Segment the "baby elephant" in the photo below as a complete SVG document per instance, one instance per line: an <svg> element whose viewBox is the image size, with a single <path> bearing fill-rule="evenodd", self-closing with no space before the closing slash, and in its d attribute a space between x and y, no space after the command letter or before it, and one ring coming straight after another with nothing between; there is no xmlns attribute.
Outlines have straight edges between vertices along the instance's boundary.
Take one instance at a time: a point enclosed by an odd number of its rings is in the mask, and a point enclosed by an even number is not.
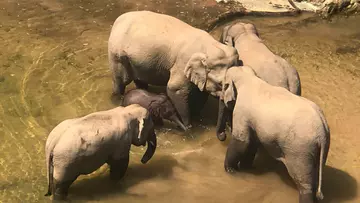
<svg viewBox="0 0 360 203"><path fill-rule="evenodd" d="M228 68L223 84L223 99L226 106L230 108L234 105L233 112L233 121L232 138L228 146L224 165L226 172L232 172L237 169L251 166L260 143L268 151L271 156L285 164L288 172L297 185L299 192L299 199L300 203L313 203L316 199L322 199L323 195L321 191L322 174L326 161L330 144L330 131L323 113L321 109L313 102L305 98L293 94L283 88L270 85L257 77L255 73L249 66ZM219 131L225 132L224 128Z"/></svg>
<svg viewBox="0 0 360 203"><path fill-rule="evenodd" d="M145 146L146 142L148 146L146 151L142 158L141 162L144 164L149 161L155 152L157 142L154 130L154 125L146 109L136 104L125 107L118 107L110 110L97 112L78 118L65 120L56 126L50 133L46 143L46 157L48 181L48 191L46 196L53 194L55 200L62 200L66 198L70 186L77 178L80 174L89 174L96 170L106 162L110 167L110 179L117 181L123 177L127 169L129 161L129 153L131 145L140 146Z"/></svg>
<svg viewBox="0 0 360 203"><path fill-rule="evenodd" d="M126 93L125 97L124 95L122 106L127 106L133 104L138 104L143 107L147 109L150 113L150 115L156 126L157 125L163 125L162 119L165 119L175 123L181 127L185 132L187 129L181 120L174 106L168 97L164 94L157 94L151 93L143 89L133 89Z"/></svg>

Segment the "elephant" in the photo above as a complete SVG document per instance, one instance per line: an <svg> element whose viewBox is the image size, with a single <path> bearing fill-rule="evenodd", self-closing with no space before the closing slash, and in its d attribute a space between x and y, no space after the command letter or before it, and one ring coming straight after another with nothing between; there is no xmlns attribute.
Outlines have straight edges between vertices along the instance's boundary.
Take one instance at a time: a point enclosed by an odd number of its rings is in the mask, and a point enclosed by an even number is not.
<svg viewBox="0 0 360 203"><path fill-rule="evenodd" d="M147 163L155 153L157 142L154 130L154 124L148 111L144 108L137 104L133 104L126 107L118 107L104 111L95 112L82 117L64 120L55 127L50 133L47 139L45 148L48 184L48 191L45 196L53 195L53 200L62 200L66 199L70 185L76 180L78 176L92 173L106 162L110 167L110 179L116 182L124 176L128 166L129 160L129 153L131 145L140 146L145 146L147 142L147 149L141 160L143 164Z"/></svg>
<svg viewBox="0 0 360 203"><path fill-rule="evenodd" d="M323 198L321 190L322 176L323 170L325 166L330 144L330 130L323 112L317 104L303 97L293 94L284 88L270 85L258 77L253 69L247 65L241 67L233 67L227 70L223 84L223 93L221 97L226 107L233 109L232 120L233 129L231 130L232 138L229 142L225 158L224 165L225 171L231 173L237 170L251 167L259 146L263 146L266 151L275 159L282 162L286 167L289 174L296 184L299 192L299 203L312 203ZM219 131L225 132L224 128Z"/></svg>
<svg viewBox="0 0 360 203"><path fill-rule="evenodd" d="M224 27L222 34L220 37L220 42L236 48L238 52L240 61L242 61L242 65L249 66L254 70L258 77L272 85L282 87L297 95L301 96L301 84L299 74L295 68L283 58L273 53L263 42L254 24L237 22Z"/></svg>
<svg viewBox="0 0 360 203"><path fill-rule="evenodd" d="M132 104L138 104L143 107L147 109L150 113L150 115L155 125L163 126L163 122L162 119L165 119L175 123L179 126L185 131L187 131L187 129L182 122L174 106L166 95L162 93L158 94L152 93L146 90L142 89L134 89L127 92L124 97L122 103L123 106L128 106Z"/></svg>
<svg viewBox="0 0 360 203"><path fill-rule="evenodd" d="M189 105L189 95L192 90L196 88L205 93L209 93L217 98L221 92L221 85L226 69L238 64L238 54L236 49L221 43L213 38L210 34L200 29L194 27L174 17L149 11L132 11L120 15L115 21L112 27L108 41L108 57L110 70L112 74L113 89L112 96L122 97L128 84L133 81L138 88L146 89L149 85L162 86L166 87L166 91L168 96L174 105L182 120L185 126L191 128Z"/></svg>
<svg viewBox="0 0 360 203"><path fill-rule="evenodd" d="M275 54L265 45L260 37L254 24L237 22L224 27L219 41L237 49L239 56L239 60L242 60L242 65L249 66L254 70L258 77L272 85L282 87L297 95L301 96L301 84L299 74L295 68L283 58ZM219 115L225 114L230 116L233 112L223 112L227 110L222 102L219 102ZM218 131L217 136L220 141L224 141L226 137ZM222 123L227 124L220 120L219 116L217 124L218 126ZM226 119L231 123L231 119L230 117Z"/></svg>

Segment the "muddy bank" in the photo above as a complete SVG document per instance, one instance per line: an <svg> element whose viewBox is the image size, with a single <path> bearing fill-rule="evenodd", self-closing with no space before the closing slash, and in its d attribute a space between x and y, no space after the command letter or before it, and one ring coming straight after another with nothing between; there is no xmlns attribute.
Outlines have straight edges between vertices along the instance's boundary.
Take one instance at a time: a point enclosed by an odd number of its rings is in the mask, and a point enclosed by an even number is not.
<svg viewBox="0 0 360 203"><path fill-rule="evenodd" d="M4 1L0 2L2 20L1 27L8 32L17 28L22 28L31 33L37 34L42 37L65 37L79 35L87 31L89 27L101 29L109 29L111 25L118 16L128 11L145 10L171 15L199 28L204 29L208 27L209 22L215 22L213 20L227 12L238 13L244 13L244 9L240 3L232 2L225 4L219 4L214 0L143 0L139 1L123 0L119 1L113 0L102 1L90 0L68 1L44 0L27 1L22 0L17 1Z"/></svg>
<svg viewBox="0 0 360 203"><path fill-rule="evenodd" d="M246 16L296 16L303 12L316 12L316 9L312 11L302 6L303 2L299 2L283 0L276 0L268 1L262 0L258 1L240 0L229 1L201 0L142 0L138 1L124 0L119 1L113 0L108 0L104 2L93 0L66 1L46 0L38 0L32 1L18 0L20 1L0 2L0 14L4 20L1 23L1 28L8 32L15 29L24 29L26 32L35 34L42 37L60 37L79 36L90 29L101 30L105 29L109 30L111 25L118 16L125 12L139 10L147 10L165 14L171 15L184 21L195 27L210 31L219 24L230 21L231 19ZM337 6L332 6L333 11L339 10ZM289 2L293 2L296 6L292 6ZM310 6L310 3L305 4Z"/></svg>
<svg viewBox="0 0 360 203"><path fill-rule="evenodd" d="M335 14L341 13L346 14L356 13L360 7L360 0L259 0L255 1L251 0L217 0L215 1L224 3L233 2L237 2L241 3L243 7L247 10L251 11L264 12L283 13L290 12L294 10L299 11L307 11L317 13L324 17L329 17Z"/></svg>

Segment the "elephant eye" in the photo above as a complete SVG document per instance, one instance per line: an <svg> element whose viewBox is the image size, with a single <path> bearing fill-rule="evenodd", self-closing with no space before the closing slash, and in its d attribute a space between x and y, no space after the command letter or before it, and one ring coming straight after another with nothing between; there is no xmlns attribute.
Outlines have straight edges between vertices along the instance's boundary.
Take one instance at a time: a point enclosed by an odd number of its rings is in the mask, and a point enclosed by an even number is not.
<svg viewBox="0 0 360 203"><path fill-rule="evenodd" d="M227 89L229 86L229 84L224 84L224 89Z"/></svg>

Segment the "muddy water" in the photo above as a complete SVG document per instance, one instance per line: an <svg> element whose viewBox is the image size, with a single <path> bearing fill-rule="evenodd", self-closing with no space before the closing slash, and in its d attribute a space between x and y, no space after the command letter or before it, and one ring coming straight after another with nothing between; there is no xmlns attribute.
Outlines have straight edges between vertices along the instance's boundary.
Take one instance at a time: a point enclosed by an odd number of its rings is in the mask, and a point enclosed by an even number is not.
<svg viewBox="0 0 360 203"><path fill-rule="evenodd" d="M0 3L4 9L1 13L0 48L0 202L49 202L49 198L43 196L47 188L44 149L46 138L51 129L63 120L115 107L110 101L111 85L110 73L107 66L106 45L111 22L99 20L93 17L73 15L73 10L63 10L63 5L40 0L46 11L39 10L38 4L27 4L25 8L14 4L8 4L4 1ZM78 179L71 188L69 198L75 202L113 202L117 201L148 202L252 202L256 203L285 202L296 202L298 197L295 187L289 178L283 165L271 159L264 153L260 153L255 162L255 169L230 176L224 172L223 165L227 142L221 144L214 135L214 127L216 115L216 101L210 99L203 111L202 117L195 122L195 128L186 135L167 124L164 129L158 129L158 148L154 157L148 164L142 165L139 161L145 149L132 147L130 165L124 180L115 185L111 185L108 180L108 167L104 166L94 173ZM327 166L324 173L324 202L359 202L360 158L360 139L358 135L360 123L360 38L359 15L345 19L341 18L328 22L317 19L301 21L304 17L298 18L248 18L240 20L255 23L265 43L276 53L290 61L298 70L302 81L303 95L317 103L323 108L331 128L331 145ZM220 27L212 33L216 39L219 35ZM61 17L50 14L58 11L63 11ZM31 14L36 17L27 18L25 14ZM95 13L104 11L93 9ZM88 9L82 5L80 9Z"/></svg>

